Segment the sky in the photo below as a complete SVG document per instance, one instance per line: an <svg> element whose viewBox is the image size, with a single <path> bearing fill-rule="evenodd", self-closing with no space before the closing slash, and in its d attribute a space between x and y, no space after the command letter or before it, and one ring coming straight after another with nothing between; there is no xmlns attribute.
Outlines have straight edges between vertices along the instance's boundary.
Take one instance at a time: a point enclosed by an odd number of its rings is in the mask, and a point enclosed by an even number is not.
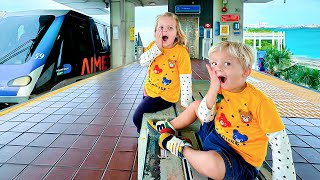
<svg viewBox="0 0 320 180"><path fill-rule="evenodd" d="M320 0L285 0L286 2L284 4L284 0L274 0L267 3L244 3L244 25L254 24L258 24L260 22L265 22L271 26L289 25L310 24L320 24ZM135 12L135 33L139 32L143 42L144 46L153 40L153 31L155 23L156 16L163 13L167 11L167 6L150 6L146 7L136 7Z"/></svg>
<svg viewBox="0 0 320 180"><path fill-rule="evenodd" d="M285 25L313 24L320 24L320 13L319 9L320 5L320 0L285 0L286 2L285 4L283 0L274 0L268 3L244 3L244 25L252 24L256 24L260 21L261 22L266 22L270 25L274 26Z"/></svg>

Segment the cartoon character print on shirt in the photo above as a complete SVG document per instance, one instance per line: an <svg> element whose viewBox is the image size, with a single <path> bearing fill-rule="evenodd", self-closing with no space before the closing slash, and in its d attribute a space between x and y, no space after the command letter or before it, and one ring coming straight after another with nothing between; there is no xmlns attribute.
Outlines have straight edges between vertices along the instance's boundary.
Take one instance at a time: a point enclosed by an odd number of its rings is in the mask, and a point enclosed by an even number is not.
<svg viewBox="0 0 320 180"><path fill-rule="evenodd" d="M238 110L238 111L240 115L240 118L242 122L247 124L248 125L251 121L252 123L252 115L251 111L248 111L248 112L241 109Z"/></svg>
<svg viewBox="0 0 320 180"><path fill-rule="evenodd" d="M163 70L157 65L154 67L154 72L155 74L159 74L162 73Z"/></svg>
<svg viewBox="0 0 320 180"><path fill-rule="evenodd" d="M234 129L233 132L233 136L232 136L235 141L238 142L242 142L243 143L247 141L248 139L248 138L245 134L241 134L237 129Z"/></svg>
<svg viewBox="0 0 320 180"><path fill-rule="evenodd" d="M221 125L221 126L226 127L231 127L231 122L227 120L227 119L224 113L222 113L221 112L220 117L217 117L219 122Z"/></svg>
<svg viewBox="0 0 320 180"><path fill-rule="evenodd" d="M163 77L162 80L162 84L167 86L168 85L171 83L171 80L170 80L165 77Z"/></svg>
<svg viewBox="0 0 320 180"><path fill-rule="evenodd" d="M175 60L168 59L168 64L170 69L171 67L171 69L174 68L175 68L176 62Z"/></svg>

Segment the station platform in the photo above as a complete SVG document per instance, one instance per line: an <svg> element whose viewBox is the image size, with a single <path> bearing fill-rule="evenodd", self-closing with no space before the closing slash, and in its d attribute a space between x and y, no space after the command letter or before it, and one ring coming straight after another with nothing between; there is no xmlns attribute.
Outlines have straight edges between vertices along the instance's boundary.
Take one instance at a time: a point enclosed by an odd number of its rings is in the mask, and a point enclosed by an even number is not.
<svg viewBox="0 0 320 180"><path fill-rule="evenodd" d="M142 67L137 62L123 67L111 70L78 82L16 106L0 111L0 180L13 179L77 179L132 180L137 179L137 144L139 135L132 121L132 117L135 110L142 98L144 81L146 76L147 69ZM284 122L292 146L294 162L298 179L319 179L320 175L320 93L282 81L274 77L254 71L248 80L266 94L273 99ZM192 60L193 79L200 80L209 80L205 66L205 62L201 60ZM272 166L271 151L268 151L267 160Z"/></svg>

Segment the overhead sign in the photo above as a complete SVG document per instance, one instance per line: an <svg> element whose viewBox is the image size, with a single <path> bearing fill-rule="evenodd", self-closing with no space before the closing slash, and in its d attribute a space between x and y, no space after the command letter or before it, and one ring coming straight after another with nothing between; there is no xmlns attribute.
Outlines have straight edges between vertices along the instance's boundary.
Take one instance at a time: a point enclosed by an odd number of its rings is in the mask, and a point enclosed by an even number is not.
<svg viewBox="0 0 320 180"><path fill-rule="evenodd" d="M222 14L221 17L221 22L238 22L239 20L239 14Z"/></svg>
<svg viewBox="0 0 320 180"><path fill-rule="evenodd" d="M176 5L175 8L175 13L178 14L200 14L201 10L201 9L200 5Z"/></svg>

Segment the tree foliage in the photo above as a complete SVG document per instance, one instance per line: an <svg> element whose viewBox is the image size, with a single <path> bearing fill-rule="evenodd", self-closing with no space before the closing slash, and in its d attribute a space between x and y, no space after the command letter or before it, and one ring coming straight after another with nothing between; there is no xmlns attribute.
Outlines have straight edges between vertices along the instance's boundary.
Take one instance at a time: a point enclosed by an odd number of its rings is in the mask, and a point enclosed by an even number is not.
<svg viewBox="0 0 320 180"><path fill-rule="evenodd" d="M257 48L257 50L266 50L266 55L264 63L264 67L266 68L268 73L275 76L283 79L293 83L308 87L316 90L320 90L320 70L300 64L294 64L291 59L292 57L292 53L289 49L285 48L283 50L279 50L274 46L272 46L272 40L262 40L261 43L261 47ZM272 32L272 30L268 29L251 28L246 30L248 32L257 32L255 33L264 32L262 33L268 32ZM246 44L253 46L253 40L245 40ZM258 40L256 40L256 44L258 44Z"/></svg>
<svg viewBox="0 0 320 180"><path fill-rule="evenodd" d="M292 63L291 58L291 52L286 49L280 51L273 47L271 48L266 49L267 54L266 55L264 64L267 69L268 73L269 73L275 76L280 77L281 73L285 71L286 69L290 67Z"/></svg>

